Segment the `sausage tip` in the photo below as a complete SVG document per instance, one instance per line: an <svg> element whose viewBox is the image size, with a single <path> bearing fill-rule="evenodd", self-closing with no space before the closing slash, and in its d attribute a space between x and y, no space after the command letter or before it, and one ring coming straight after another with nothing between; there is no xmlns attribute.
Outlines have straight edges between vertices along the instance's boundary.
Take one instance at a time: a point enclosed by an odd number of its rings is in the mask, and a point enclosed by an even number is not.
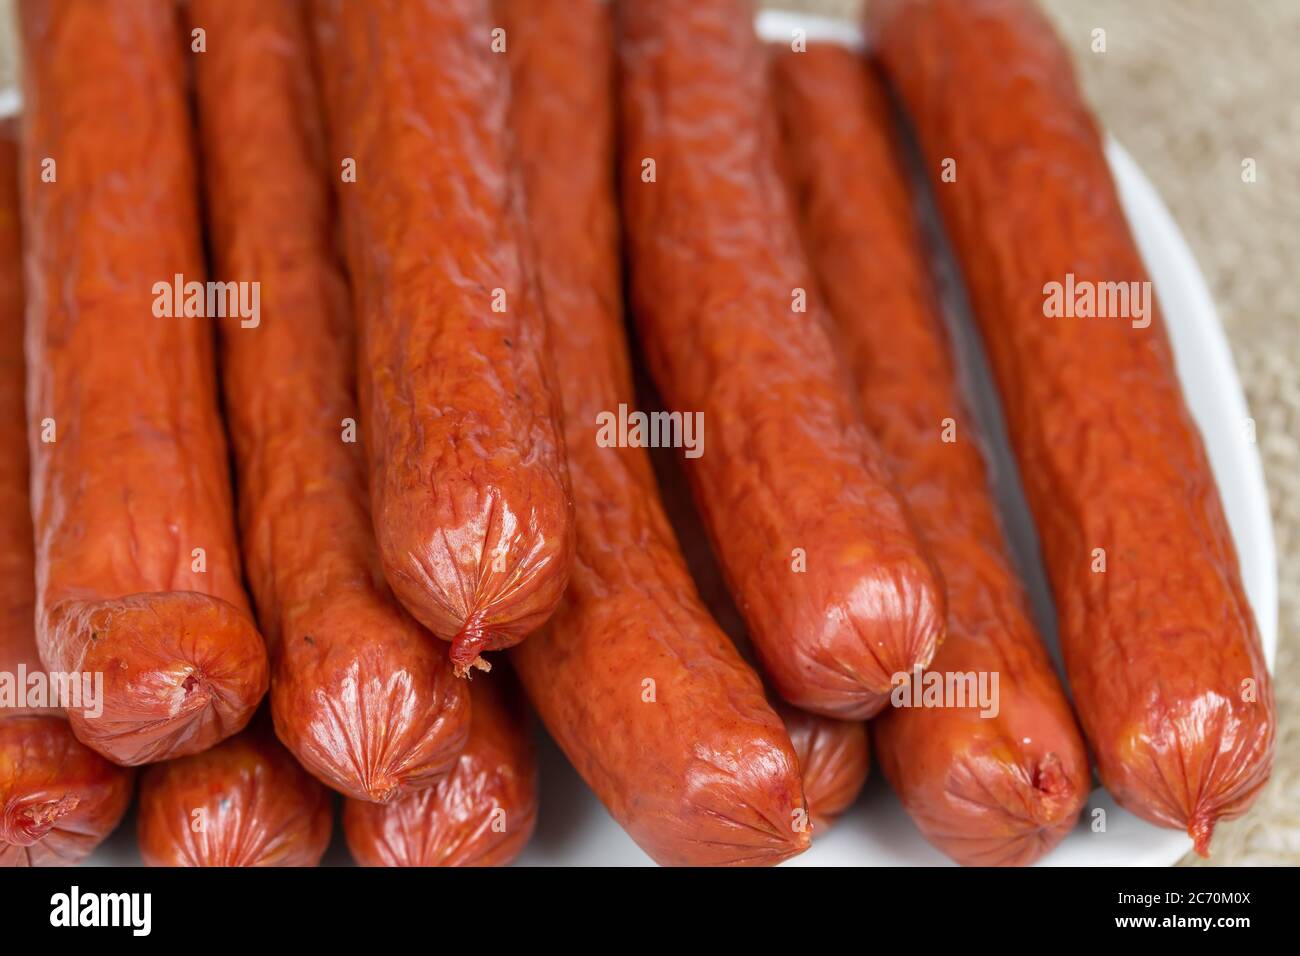
<svg viewBox="0 0 1300 956"><path fill-rule="evenodd" d="M396 796L402 787L386 779L371 782L366 788L366 793L372 803L387 804Z"/></svg>
<svg viewBox="0 0 1300 956"><path fill-rule="evenodd" d="M0 718L0 845L0 871L9 866L47 866L76 864L86 857L118 823L131 797L133 773L112 763L77 741L65 718L48 715L23 715Z"/></svg>
<svg viewBox="0 0 1300 956"><path fill-rule="evenodd" d="M198 752L244 727L268 686L268 668L264 643L247 616L223 599L195 592L159 592L94 603L69 602L55 608L47 615L47 626L65 643L72 643L76 631L94 635L78 669L102 677L103 713L98 716L74 709L67 712L73 731L82 742L119 764L132 765Z"/></svg>
<svg viewBox="0 0 1300 956"><path fill-rule="evenodd" d="M507 671L506 680L479 680L470 687L472 722L469 738L450 772L431 787L402 794L384 806L356 800L345 800L343 824L347 844L356 862L364 866L492 866L508 864L521 852L534 830L537 817L536 767L526 713Z"/></svg>
<svg viewBox="0 0 1300 956"><path fill-rule="evenodd" d="M468 678L472 669L478 669L488 673L492 666L479 653L489 645L489 634L487 630L476 626L467 626L455 635L451 643L450 657L457 677Z"/></svg>
<svg viewBox="0 0 1300 956"><path fill-rule="evenodd" d="M689 782L687 788L692 794L690 828L696 840L711 847L713 851L706 862L672 854L656 861L666 865L766 866L774 865L804 852L812 845L815 823L799 784L792 789L785 778L788 770L797 770L797 762L787 766L783 754L766 747L744 755L749 766L769 762L764 778L747 780L740 787L725 778L715 778L706 783L698 778ZM802 811L806 822L814 826L793 826L798 811Z"/></svg>
<svg viewBox="0 0 1300 956"><path fill-rule="evenodd" d="M830 822L809 812L806 828L796 831L792 830L788 839L783 840L780 844L771 847L769 851L756 853L752 858L737 861L745 865L771 865L783 862L808 850L813 842L813 835L820 820L826 828Z"/></svg>
<svg viewBox="0 0 1300 956"><path fill-rule="evenodd" d="M816 824L814 820L806 831L798 832L794 834L794 838L790 842L790 850L786 858L794 856L799 854L810 848L812 843L812 832L815 828ZM824 824L829 825L828 821L823 819Z"/></svg>
<svg viewBox="0 0 1300 956"><path fill-rule="evenodd" d="M343 774L337 769L331 777L321 778L347 796L353 797L362 796L371 803L388 804L403 794L423 789L440 779L448 772L449 767L441 767L435 775L424 771L410 771L400 766L390 757L381 761L381 767L367 766L365 760L358 760L354 766L353 779L349 781L352 785L345 789L338 785Z"/></svg>
<svg viewBox="0 0 1300 956"><path fill-rule="evenodd" d="M1059 756L1055 752L1047 754L1039 763L1034 772L1034 787L1043 794L1050 797L1065 797L1070 795L1074 789Z"/></svg>
<svg viewBox="0 0 1300 956"><path fill-rule="evenodd" d="M81 801L74 795L68 794L58 799L25 806L15 810L11 808L0 822L0 842L20 847L30 847L45 837L54 827L57 822L74 811Z"/></svg>
<svg viewBox="0 0 1300 956"><path fill-rule="evenodd" d="M1051 752L1042 758L1033 769L1032 777L1033 797L1031 808L1032 819L1037 823L1042 839L1054 846L1074 823L1081 811L1083 799L1086 795L1086 788L1079 788L1072 777L1072 771L1057 753Z"/></svg>
<svg viewBox="0 0 1300 956"><path fill-rule="evenodd" d="M1195 852L1203 858L1210 858L1209 848L1216 821L1216 817L1213 813L1206 811L1195 814L1188 825L1187 830L1189 836L1193 839Z"/></svg>

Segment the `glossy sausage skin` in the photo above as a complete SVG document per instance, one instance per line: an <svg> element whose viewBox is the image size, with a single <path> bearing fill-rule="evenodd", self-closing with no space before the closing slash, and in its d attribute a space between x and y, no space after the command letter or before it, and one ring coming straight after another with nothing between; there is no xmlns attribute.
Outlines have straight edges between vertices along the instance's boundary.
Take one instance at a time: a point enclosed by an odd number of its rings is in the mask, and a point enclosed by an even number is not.
<svg viewBox="0 0 1300 956"><path fill-rule="evenodd" d="M929 670L941 674L998 674L998 715L984 717L977 706L887 708L872 724L878 760L910 815L931 842L961 864L1027 864L1062 840L1076 821L1089 789L1089 765L1074 716L1030 617L1026 597L1008 556L973 423L960 392L893 131L893 114L882 82L853 51L812 44L801 54L781 46L774 52L775 85L788 169L801 208L804 240L832 314L839 325L866 417L947 584L948 633ZM955 430L945 436L946 419Z"/></svg>
<svg viewBox="0 0 1300 956"><path fill-rule="evenodd" d="M433 786L382 805L354 800L346 800L343 821L348 846L356 862L366 866L495 866L508 864L524 849L534 829L537 816L537 776L527 711L517 684L508 672L473 679L470 690L474 718L469 742L446 777Z"/></svg>
<svg viewBox="0 0 1300 956"><path fill-rule="evenodd" d="M366 3L316 0L317 39L361 342L360 389L374 523L385 572L398 597L422 624L452 643L451 658L460 673L482 661L478 653L513 646L548 618L565 590L573 555L572 513L555 395L532 267L523 252L524 226L506 121L509 90L505 57L493 52L489 0L376 0ZM356 182L342 182L339 163L355 159Z"/></svg>
<svg viewBox="0 0 1300 956"><path fill-rule="evenodd" d="M0 866L59 866L76 864L89 855L118 825L131 799L133 771L111 763L78 741L63 716L11 715L0 709Z"/></svg>
<svg viewBox="0 0 1300 956"><path fill-rule="evenodd" d="M870 768L870 747L866 724L860 721L843 721L810 713L780 701L774 704L797 753L809 820L814 839L823 836L834 822L856 801L868 777Z"/></svg>
<svg viewBox="0 0 1300 956"><path fill-rule="evenodd" d="M1271 771L1275 722L1272 689L1224 513L1198 431L1183 400L1162 318L1153 302L1145 318L1048 318L1045 299L1049 282L1143 282L1148 277L1131 235L1106 163L1099 131L1078 90L1066 53L1041 14L1022 0L942 0L872 5L884 69L908 110L930 169L937 177L944 157L957 160L957 182L938 182L935 189L986 342L1054 592L1067 673L1080 719L1105 784L1121 805L1152 822L1186 830L1205 854L1215 822L1243 813ZM1098 549L1104 549L1105 571L1097 571Z"/></svg>
<svg viewBox="0 0 1300 956"><path fill-rule="evenodd" d="M771 864L806 849L810 835L796 828L804 811L795 753L777 716L767 704L759 681L701 606L659 501L649 460L643 449L597 445L597 415L634 400L621 318L617 223L613 181L612 37L609 10L603 3L516 0L499 6L508 33L513 82L512 122L516 133L564 404L567 444L577 512L578 556L569 590L550 625L513 651L513 660L530 699L552 736L617 821L654 860L665 865Z"/></svg>
<svg viewBox="0 0 1300 956"><path fill-rule="evenodd" d="M26 440L27 419L24 388L22 248L18 188L18 156L15 118L0 119L0 436L4 441L0 464L0 650L4 651L0 669L14 675L21 666L34 673L43 670L35 644L34 621L35 614L33 532L29 500L29 458ZM16 704L0 710L0 715L16 712ZM41 713L62 714L58 708L44 708Z"/></svg>
<svg viewBox="0 0 1300 956"><path fill-rule="evenodd" d="M81 861L115 828L125 810L131 794L132 771L114 765L76 740L61 710L31 706L36 702L16 697L17 686L29 676L43 671L34 636L33 534L29 504L24 389L23 327L16 132L11 120L0 121L0 446L5 450L0 459L0 676L15 694L0 693L0 866L68 865Z"/></svg>
<svg viewBox="0 0 1300 956"><path fill-rule="evenodd" d="M618 5L624 155L621 168L634 311L652 374L670 409L704 415L704 453L686 465L715 549L769 680L789 703L828 716L863 719L885 705L892 675L930 661L943 626L942 591L857 409L807 265L777 169L763 48L753 33L751 4L745 0L629 0ZM643 181L646 158L655 161L655 182ZM798 311L798 289L806 294L806 311Z"/></svg>
<svg viewBox="0 0 1300 956"><path fill-rule="evenodd" d="M244 732L203 753L150 766L141 775L138 818L138 838L141 855L147 866L232 867L317 865L329 843L332 830L332 793L307 773L275 738L268 720L260 718Z"/></svg>
<svg viewBox="0 0 1300 956"><path fill-rule="evenodd" d="M20 5L24 58L23 192L26 229L28 401L36 546L37 628L41 657L52 671L103 674L104 710L98 718L73 708L68 717L79 739L119 764L138 764L199 751L242 728L268 686L267 656L243 591L234 534L225 440L217 408L210 319L163 315L162 285L205 280L180 29L171 3L24 0Z"/></svg>
<svg viewBox="0 0 1300 956"><path fill-rule="evenodd" d="M272 708L279 737L311 773L348 796L379 801L429 786L449 770L468 737L468 691L454 675L444 647L404 612L385 583L369 517L364 456L358 444L345 441L345 423L357 421L353 338L346 285L332 245L330 197L304 8L294 0L195 0L188 6L190 25L207 30L207 50L194 58L213 255L218 279L260 283L260 315L254 328L235 318L220 320L226 407L239 476L239 516L249 581L272 654Z"/></svg>
<svg viewBox="0 0 1300 956"><path fill-rule="evenodd" d="M862 721L844 721L811 713L788 704L769 692L768 697L787 731L797 755L806 807L814 838L823 836L833 822L856 800L870 772L870 738ZM746 659L752 661L753 653L745 625L731 597L701 521L691 499L690 488L677 449L659 448L651 452L663 504L692 578L708 611ZM661 409L661 401L648 384L638 379L640 408Z"/></svg>

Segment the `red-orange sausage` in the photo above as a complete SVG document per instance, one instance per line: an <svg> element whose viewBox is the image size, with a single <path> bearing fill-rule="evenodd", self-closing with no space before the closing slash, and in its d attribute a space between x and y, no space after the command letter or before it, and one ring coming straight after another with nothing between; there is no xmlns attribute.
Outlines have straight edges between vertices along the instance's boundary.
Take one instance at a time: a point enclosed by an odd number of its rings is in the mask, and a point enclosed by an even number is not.
<svg viewBox="0 0 1300 956"><path fill-rule="evenodd" d="M855 405L850 384L837 356L776 165L764 51L753 33L751 4L745 0L627 0L619 5L623 148L622 175L634 312L652 373L671 410L702 414L706 430L703 453L686 466L717 554L767 676L785 700L811 711L840 718L866 718L885 705L892 675L930 661L943 627L942 591Z"/></svg>
<svg viewBox="0 0 1300 956"><path fill-rule="evenodd" d="M116 828L128 806L132 790L133 770L116 766L77 741L64 716L19 715L0 710L0 866L68 866L82 861Z"/></svg>
<svg viewBox="0 0 1300 956"><path fill-rule="evenodd" d="M77 741L60 709L40 706L50 699L32 699L29 677L45 672L37 653L34 631L33 535L28 492L28 461L24 397L23 328L16 131L11 121L0 121L0 445L5 451L0 457L0 866L59 865L78 863L117 825L129 802L133 772L116 766Z"/></svg>
<svg viewBox="0 0 1300 956"><path fill-rule="evenodd" d="M276 738L263 714L248 730L203 753L151 766L141 774L138 819L138 844L146 866L316 866L330 842L332 819L332 797L330 791L305 772Z"/></svg>
<svg viewBox="0 0 1300 956"><path fill-rule="evenodd" d="M870 772L870 745L866 725L859 721L845 721L810 713L783 702L775 694L767 694L786 729L797 756L808 817L816 840L856 800ZM691 497L685 473L674 449L657 449L651 453L663 502L687 565L704 605L747 660L752 660L752 648L743 620L732 600ZM661 403L647 386L640 397L643 407L659 409Z"/></svg>
<svg viewBox="0 0 1300 956"><path fill-rule="evenodd" d="M577 511L578 557L569 591L551 623L511 653L526 690L549 732L614 817L652 858L665 865L771 864L800 852L809 845L796 755L758 680L701 605L661 507L648 458L643 448L599 446L597 416L634 400L621 312L613 158L612 40L609 8L596 0L512 0L499 6L508 35L514 90L512 112L563 396L567 443Z"/></svg>
<svg viewBox="0 0 1300 956"><path fill-rule="evenodd" d="M477 677L470 685L473 719L469 742L448 775L434 786L381 805L351 799L345 802L343 822L349 849L358 863L367 866L495 866L508 864L524 849L535 827L537 815L537 776L527 712L520 692L510 674Z"/></svg>
<svg viewBox="0 0 1300 956"><path fill-rule="evenodd" d="M23 187L28 289L27 322L32 498L36 540L37 632L42 660L54 671L103 675L103 715L68 711L77 738L120 764L138 764L202 750L243 727L265 691L268 677L265 647L253 623L241 582L233 525L225 440L217 409L210 319L184 314L187 297L173 294L176 284L205 280L180 28L172 3L25 0L20 4L24 62Z"/></svg>
<svg viewBox="0 0 1300 956"><path fill-rule="evenodd" d="M844 721L809 713L778 700L774 705L785 726L797 754L809 819L815 839L824 835L835 821L854 803L861 792L870 771L870 747L866 724L859 721Z"/></svg>
<svg viewBox="0 0 1300 956"><path fill-rule="evenodd" d="M220 320L226 405L239 476L239 511L248 575L273 658L272 709L279 737L311 773L349 796L380 801L429 786L451 768L469 733L468 692L455 677L442 645L404 613L384 581L369 515L363 452L348 434L356 429L354 348L346 285L332 246L330 196L304 9L296 0L194 0L188 6L190 25L206 30L206 50L194 58L215 271L220 280L259 284L259 316Z"/></svg>
<svg viewBox="0 0 1300 956"><path fill-rule="evenodd" d="M360 391L376 534L384 568L395 593L421 623L452 644L451 657L459 672L482 661L478 653L512 646L549 617L564 591L573 557L572 517L556 394L549 380L544 319L522 243L524 231L506 121L508 90L505 56L494 53L489 0L316 0L315 8L319 56L361 340ZM355 182L344 181L340 163L355 162Z"/></svg>
<svg viewBox="0 0 1300 956"><path fill-rule="evenodd" d="M887 708L872 724L878 761L926 838L954 859L967 864L1028 863L1063 839L1077 819L1090 785L1087 757L1069 705L1030 618L1025 595L1008 557L972 421L958 386L893 133L893 116L883 85L857 54L844 48L813 45L801 54L779 47L774 55L777 101L784 128L787 165L801 209L805 242L830 308L839 325L868 423L886 455L948 586L948 634L928 672L932 674L998 675L996 717L972 700L965 706Z"/></svg>
<svg viewBox="0 0 1300 956"><path fill-rule="evenodd" d="M1054 289L1100 290L1148 280L1111 179L1097 127L1076 84L1067 55L1042 15L1022 0L888 0L871 6L882 61L916 128L928 168L938 179L946 157L955 160L955 182L936 182L936 192L988 350L1054 592L1067 672L1077 711L1106 786L1124 807L1157 824L1186 829L1205 854L1216 821L1242 814L1266 779L1272 764L1275 719L1272 690L1232 542L1199 433L1185 404L1157 304L1106 318L1060 317L1050 299Z"/></svg>

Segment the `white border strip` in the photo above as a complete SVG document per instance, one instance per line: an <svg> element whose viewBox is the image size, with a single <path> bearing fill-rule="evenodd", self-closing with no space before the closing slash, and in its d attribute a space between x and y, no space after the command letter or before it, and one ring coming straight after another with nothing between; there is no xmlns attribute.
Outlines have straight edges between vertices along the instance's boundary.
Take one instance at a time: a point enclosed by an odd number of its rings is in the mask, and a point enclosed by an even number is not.
<svg viewBox="0 0 1300 956"><path fill-rule="evenodd" d="M838 18L779 10L763 10L756 16L755 29L760 38L769 42L792 39L794 29L803 29L808 42L832 42L859 51L867 49L863 33L850 21Z"/></svg>

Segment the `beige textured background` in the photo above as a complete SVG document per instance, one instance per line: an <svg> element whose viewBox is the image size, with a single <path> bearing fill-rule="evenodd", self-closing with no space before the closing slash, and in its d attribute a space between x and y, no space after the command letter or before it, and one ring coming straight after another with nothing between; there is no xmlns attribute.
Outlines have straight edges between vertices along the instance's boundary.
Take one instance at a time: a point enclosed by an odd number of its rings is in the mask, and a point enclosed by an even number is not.
<svg viewBox="0 0 1300 956"><path fill-rule="evenodd" d="M1280 722L1277 766L1270 783L1247 817L1222 826L1215 840L1213 864L1300 864L1300 299L1294 277L1300 242L1300 50L1300 0L1041 0L1073 54L1094 108L1156 185L1190 243L1208 281L1229 336L1251 408L1270 492L1279 559L1280 633L1276 684ZM761 5L857 16L864 0L760 0ZM0 0L0 87L14 77L11 0ZM1106 29L1108 52L1096 55L1088 49L1092 29ZM1241 161L1248 156L1257 160L1257 183L1241 183Z"/></svg>

